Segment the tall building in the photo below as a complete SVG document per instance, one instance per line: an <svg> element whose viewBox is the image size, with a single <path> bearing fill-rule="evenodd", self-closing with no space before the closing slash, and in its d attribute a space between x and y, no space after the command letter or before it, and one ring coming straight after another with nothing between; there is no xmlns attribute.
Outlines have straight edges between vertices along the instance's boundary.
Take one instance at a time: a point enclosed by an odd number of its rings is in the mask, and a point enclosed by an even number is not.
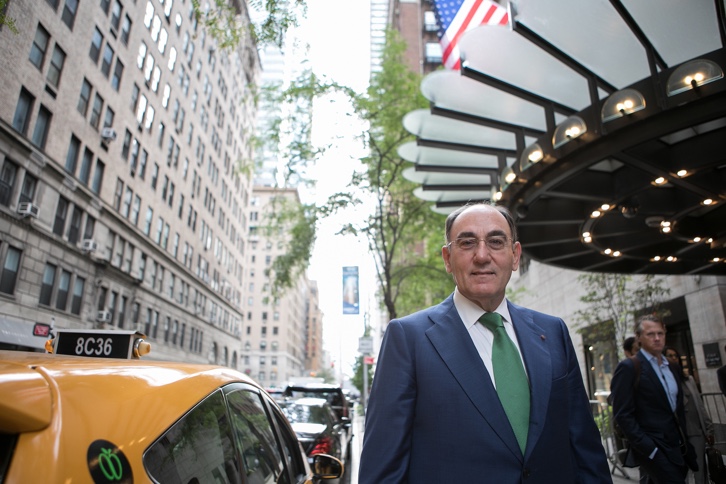
<svg viewBox="0 0 726 484"><path fill-rule="evenodd" d="M433 71L441 66L442 52L437 36L438 26L434 11L433 0L371 0L371 72L380 71L380 60L385 42L385 29L389 27L399 32L402 38L407 43L407 49L404 56L406 64L411 71L425 74Z"/></svg>
<svg viewBox="0 0 726 484"><path fill-rule="evenodd" d="M248 246L248 286L245 291L247 312L244 323L242 358L242 369L266 387L280 386L289 380L309 374L312 362L308 358L310 345L320 345L322 337L321 314L317 304L317 292L315 283L309 282L303 274L297 278L292 287L278 298L272 295L268 273L276 258L285 253L286 248L285 229L280 234L270 235L264 232L274 203L283 198L294 204L300 204L297 189L256 186L250 202L250 222Z"/></svg>
<svg viewBox="0 0 726 484"><path fill-rule="evenodd" d="M310 281L308 291L305 335L306 333L305 362L305 367L309 372L317 374L324 368L323 340L322 342L323 329L322 325L323 321L323 314L319 306L319 295L317 281Z"/></svg>
<svg viewBox="0 0 726 484"><path fill-rule="evenodd" d="M190 0L103 0L79 3L75 0L11 1L4 13L15 21L17 33L0 26L2 70L0 74L0 223L0 348L42 348L48 328L108 328L140 330L148 336L153 348L150 358L213 362L239 368L244 306L242 292L247 236L247 207L252 188L251 176L238 166L253 156L250 139L256 116L251 87L257 83L260 66L256 46L248 34L234 49L221 50L201 26ZM231 3L244 23L250 23L245 3L235 0Z"/></svg>

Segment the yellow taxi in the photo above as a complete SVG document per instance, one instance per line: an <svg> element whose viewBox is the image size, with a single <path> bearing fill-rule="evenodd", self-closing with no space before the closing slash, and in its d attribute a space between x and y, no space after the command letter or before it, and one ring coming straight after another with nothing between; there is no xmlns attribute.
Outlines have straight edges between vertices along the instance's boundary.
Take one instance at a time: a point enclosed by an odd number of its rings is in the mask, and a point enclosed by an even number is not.
<svg viewBox="0 0 726 484"><path fill-rule="evenodd" d="M47 348L57 354L0 351L0 483L122 483L145 482L174 483L312 483L343 476L343 464L332 456L321 455L309 466L291 427L278 406L258 384L240 372L217 366L139 360L150 348L139 332L59 331Z"/></svg>

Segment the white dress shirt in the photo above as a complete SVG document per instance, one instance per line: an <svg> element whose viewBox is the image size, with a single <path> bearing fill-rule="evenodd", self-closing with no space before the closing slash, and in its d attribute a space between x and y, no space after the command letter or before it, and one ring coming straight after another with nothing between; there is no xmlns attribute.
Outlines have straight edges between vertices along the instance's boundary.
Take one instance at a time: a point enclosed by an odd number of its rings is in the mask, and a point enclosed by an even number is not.
<svg viewBox="0 0 726 484"><path fill-rule="evenodd" d="M485 312L477 305L468 299L459 292L457 287L454 293L454 304L460 317L472 340L490 376L492 383L496 388L494 377L492 362L492 357L493 333L481 324L478 324L478 320ZM517 336L512 323L508 308L506 299L503 300L495 311L502 317L505 330L517 349L521 357L521 351L518 342ZM527 370L523 360L523 364L526 374Z"/></svg>

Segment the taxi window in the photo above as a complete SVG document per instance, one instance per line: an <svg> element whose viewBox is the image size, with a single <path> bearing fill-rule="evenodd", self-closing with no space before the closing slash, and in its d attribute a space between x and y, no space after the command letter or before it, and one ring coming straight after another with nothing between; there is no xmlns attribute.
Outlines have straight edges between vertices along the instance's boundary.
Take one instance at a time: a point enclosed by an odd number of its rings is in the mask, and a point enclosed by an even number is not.
<svg viewBox="0 0 726 484"><path fill-rule="evenodd" d="M278 412L273 412L275 420L282 436L282 447L285 460L296 481L300 482L305 478L306 470L302 461L302 451L296 436L282 415Z"/></svg>
<svg viewBox="0 0 726 484"><path fill-rule="evenodd" d="M240 479L224 399L221 391L217 391L200 403L174 425L145 452L143 459L144 465L148 473L156 482L185 484L194 482L205 483L239 483Z"/></svg>
<svg viewBox="0 0 726 484"><path fill-rule="evenodd" d="M232 392L227 395L233 430L237 437L237 441L241 448L242 464L245 475L245 482L252 484L283 483L289 482L283 466L282 459L272 426L259 395L250 391L240 390Z"/></svg>

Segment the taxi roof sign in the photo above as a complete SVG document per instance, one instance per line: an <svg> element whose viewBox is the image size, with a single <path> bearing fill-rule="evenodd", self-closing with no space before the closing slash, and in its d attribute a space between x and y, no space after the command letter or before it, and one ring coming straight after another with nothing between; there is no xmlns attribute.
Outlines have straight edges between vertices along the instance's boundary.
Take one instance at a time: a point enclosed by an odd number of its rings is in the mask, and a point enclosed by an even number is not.
<svg viewBox="0 0 726 484"><path fill-rule="evenodd" d="M143 339L147 336L138 331L104 330L79 330L57 329L55 338L51 340L52 350L54 354L104 358L116 358L127 359L138 358L150 352L151 345Z"/></svg>

